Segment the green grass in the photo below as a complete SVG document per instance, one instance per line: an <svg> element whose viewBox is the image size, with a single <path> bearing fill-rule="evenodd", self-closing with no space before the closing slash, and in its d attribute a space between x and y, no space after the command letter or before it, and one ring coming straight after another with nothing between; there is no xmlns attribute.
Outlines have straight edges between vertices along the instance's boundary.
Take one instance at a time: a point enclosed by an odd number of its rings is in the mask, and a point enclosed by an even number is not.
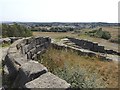
<svg viewBox="0 0 120 90"><path fill-rule="evenodd" d="M116 88L118 83L118 68L116 64L112 62L102 61L96 56L92 57L87 56L81 56L76 53L76 52L64 50L59 50L52 48L50 48L50 49L46 51L46 53L39 57L39 62L46 66L50 72L54 73L56 75L65 80L73 86L70 87L78 88L76 87L83 88L112 88Z"/></svg>

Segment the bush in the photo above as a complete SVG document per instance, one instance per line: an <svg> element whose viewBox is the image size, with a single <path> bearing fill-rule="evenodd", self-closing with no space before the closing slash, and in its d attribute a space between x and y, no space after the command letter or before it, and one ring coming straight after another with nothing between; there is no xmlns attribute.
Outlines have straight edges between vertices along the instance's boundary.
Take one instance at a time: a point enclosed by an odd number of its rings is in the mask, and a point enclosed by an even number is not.
<svg viewBox="0 0 120 90"><path fill-rule="evenodd" d="M87 34L90 36L101 38L106 39L107 40L111 38L111 34L107 31L102 31L102 28L100 28L97 30L89 31Z"/></svg>
<svg viewBox="0 0 120 90"><path fill-rule="evenodd" d="M104 39L108 39L107 40L111 38L111 34L109 32L105 31L104 31L102 35L103 40Z"/></svg>
<svg viewBox="0 0 120 90"><path fill-rule="evenodd" d="M96 73L91 73L91 74L87 72L84 68L79 68L79 66L77 67L76 65L76 67L71 69L67 68L67 65L65 68L61 69L56 69L53 71L51 72L54 73L56 75L57 75L61 78L65 80L69 83L71 84L71 88L99 88L97 87L102 88L106 87L105 84L102 79L101 79L97 77L101 77Z"/></svg>
<svg viewBox="0 0 120 90"><path fill-rule="evenodd" d="M32 34L31 30L25 27L26 26L19 25L16 23L15 23L12 25L2 24L2 36L5 37L28 37L32 35Z"/></svg>

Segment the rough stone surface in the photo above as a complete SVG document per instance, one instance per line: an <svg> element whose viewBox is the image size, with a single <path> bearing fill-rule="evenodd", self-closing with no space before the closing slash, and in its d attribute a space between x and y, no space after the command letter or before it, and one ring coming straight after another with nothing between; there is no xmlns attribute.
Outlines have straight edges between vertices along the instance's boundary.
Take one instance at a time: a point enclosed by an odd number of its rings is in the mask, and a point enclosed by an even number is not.
<svg viewBox="0 0 120 90"><path fill-rule="evenodd" d="M27 59L31 59L32 57L32 56L31 52L28 52L27 55Z"/></svg>
<svg viewBox="0 0 120 90"><path fill-rule="evenodd" d="M105 51L104 46L101 46L96 43L93 43L88 41L75 39L70 39L78 45L82 47L81 48L77 48L63 45L59 45L52 43L51 44L51 39L47 37L30 37L28 38L24 38L16 41L12 44L8 50L7 54L4 61L5 63L5 69L8 69L6 70L5 70L9 76L13 78L12 80L13 82L13 87L20 88L24 87L29 88L68 88L71 86L64 80L63 80L49 72L47 72L47 68L42 65L36 61L32 61L35 60L37 60L37 57L45 52L45 51L50 45L54 47L55 48L59 49L72 50L77 52L81 55L87 55L92 56L96 55L97 52L101 52L114 53L112 52L117 53L111 50L107 50ZM101 58L106 58L103 56L101 56ZM84 48L86 49L81 49ZM90 50L87 50L88 49ZM91 50L93 51L90 51ZM96 52L93 52L94 51Z"/></svg>
<svg viewBox="0 0 120 90"><path fill-rule="evenodd" d="M28 51L29 51L28 46L29 45L25 45L23 49L24 49L25 53L26 55Z"/></svg>
<svg viewBox="0 0 120 90"><path fill-rule="evenodd" d="M20 37L10 37L11 41L11 43L15 42L17 40L22 38Z"/></svg>
<svg viewBox="0 0 120 90"><path fill-rule="evenodd" d="M21 54L17 52L17 53L8 54L12 56L10 57L15 57L13 58L12 58L15 64L18 64L20 66L25 63L27 62L27 58Z"/></svg>
<svg viewBox="0 0 120 90"><path fill-rule="evenodd" d="M4 73L7 75L9 75L9 72L7 66L5 64L4 69Z"/></svg>
<svg viewBox="0 0 120 90"><path fill-rule="evenodd" d="M98 45L98 43L92 42L86 40L82 40L73 38L68 38L70 41L81 47L81 48L90 50L96 52L104 53L111 54L115 54L120 55L120 53L112 50L105 50L105 47L101 45Z"/></svg>
<svg viewBox="0 0 120 90"><path fill-rule="evenodd" d="M41 64L36 61L34 61L30 60L30 61L26 63L21 66L23 68L20 68L18 75L14 83L13 87L23 87L25 83L34 79L47 72L47 68L45 67Z"/></svg>
<svg viewBox="0 0 120 90"><path fill-rule="evenodd" d="M50 73L47 73L47 71L48 71L46 67L36 61L32 61L35 60L37 60L38 55L43 54L45 51L49 46L51 42L51 41L48 37L42 38L44 37L36 37L38 38L32 37L28 37L30 38L24 38L16 41L12 44L8 50L7 54L5 58L5 65L7 68L5 69L9 70L7 72L9 77L13 78L12 81L12 87L15 88L21 88L25 86L25 84L33 81L39 77L41 77L42 82L41 85L39 83L40 82L35 82L38 86L39 84L40 86L35 87L37 88L41 87L41 86L45 88L53 87L58 88L68 88L68 86L70 86L67 82ZM46 81L46 86L44 82L44 81ZM30 87L32 87L31 85ZM46 73L48 74L45 74ZM47 78L49 79L46 79Z"/></svg>
<svg viewBox="0 0 120 90"><path fill-rule="evenodd" d="M17 75L17 71L18 69L16 64L15 66L14 58L10 55L6 55L5 59L5 63L7 67L9 72L9 76L12 77L16 76Z"/></svg>
<svg viewBox="0 0 120 90"><path fill-rule="evenodd" d="M29 72L29 76L34 74L37 73L42 72L40 73L45 72L47 72L47 68L41 64L36 61L34 61L30 60L30 61L26 63L21 66L23 71L28 71Z"/></svg>
<svg viewBox="0 0 120 90"><path fill-rule="evenodd" d="M31 49L30 51L32 55L33 57L35 53L36 55L36 48Z"/></svg>
<svg viewBox="0 0 120 90"><path fill-rule="evenodd" d="M36 79L32 81L25 84L25 87L28 88L69 88L70 87L70 83L69 85L65 80L63 80L49 72L47 73L46 73L42 75Z"/></svg>

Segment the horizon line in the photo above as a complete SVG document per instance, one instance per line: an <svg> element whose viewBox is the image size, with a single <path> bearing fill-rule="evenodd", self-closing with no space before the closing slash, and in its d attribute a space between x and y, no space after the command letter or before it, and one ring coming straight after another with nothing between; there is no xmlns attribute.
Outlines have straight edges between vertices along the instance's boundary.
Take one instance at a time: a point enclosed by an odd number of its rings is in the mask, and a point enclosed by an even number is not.
<svg viewBox="0 0 120 90"><path fill-rule="evenodd" d="M13 22L20 23L120 23L120 22L101 22L103 21L99 22L101 21L96 22L98 21L90 22L89 21L83 22L76 22L78 21L74 22L70 22L60 21L61 22L57 21L53 22L55 21L51 22L53 21L0 21L0 22L5 23L15 23Z"/></svg>

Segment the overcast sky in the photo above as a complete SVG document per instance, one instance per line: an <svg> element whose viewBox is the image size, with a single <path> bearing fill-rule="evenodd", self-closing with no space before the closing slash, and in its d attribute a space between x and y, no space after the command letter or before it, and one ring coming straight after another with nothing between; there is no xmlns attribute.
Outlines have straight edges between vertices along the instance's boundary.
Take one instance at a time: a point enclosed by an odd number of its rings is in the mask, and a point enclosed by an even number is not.
<svg viewBox="0 0 120 90"><path fill-rule="evenodd" d="M120 0L0 0L0 20L5 21L14 21L39 22L118 22L118 1Z"/></svg>

